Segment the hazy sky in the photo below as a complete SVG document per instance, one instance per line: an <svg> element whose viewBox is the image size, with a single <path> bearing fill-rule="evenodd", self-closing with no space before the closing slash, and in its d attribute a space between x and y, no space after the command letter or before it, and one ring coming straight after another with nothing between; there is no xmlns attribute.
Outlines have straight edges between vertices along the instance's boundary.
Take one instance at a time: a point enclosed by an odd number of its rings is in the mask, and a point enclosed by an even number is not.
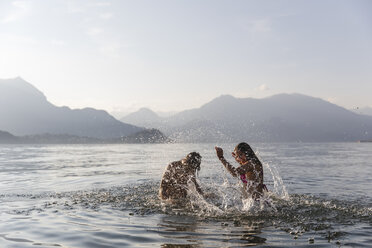
<svg viewBox="0 0 372 248"><path fill-rule="evenodd" d="M158 111L182 110L197 107L222 94L229 94L239 97L251 97L260 98L279 93L299 93L319 97L348 108L372 106L372 1L349 0L287 1L276 0L268 1L217 1L193 0L145 1L140 0L126 1L96 1L40 0L14 1L0 0L0 79L20 76L41 90L53 104L69 106L73 108L91 107L113 111L127 111L136 110L140 107L149 107Z"/></svg>

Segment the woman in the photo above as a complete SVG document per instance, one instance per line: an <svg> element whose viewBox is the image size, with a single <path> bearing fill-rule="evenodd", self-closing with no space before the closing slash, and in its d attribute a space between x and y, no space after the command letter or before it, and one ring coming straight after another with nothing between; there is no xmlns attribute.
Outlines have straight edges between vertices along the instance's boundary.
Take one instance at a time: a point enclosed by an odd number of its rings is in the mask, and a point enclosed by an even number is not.
<svg viewBox="0 0 372 248"><path fill-rule="evenodd" d="M239 177L243 183L247 193L255 200L259 199L263 194L263 190L267 190L266 186L263 183L263 167L261 163L257 157L254 152L248 144L243 142L237 145L232 153L232 155L235 159L240 165L239 167L235 168L224 158L223 153L223 149L219 147L215 147L218 158L233 177Z"/></svg>

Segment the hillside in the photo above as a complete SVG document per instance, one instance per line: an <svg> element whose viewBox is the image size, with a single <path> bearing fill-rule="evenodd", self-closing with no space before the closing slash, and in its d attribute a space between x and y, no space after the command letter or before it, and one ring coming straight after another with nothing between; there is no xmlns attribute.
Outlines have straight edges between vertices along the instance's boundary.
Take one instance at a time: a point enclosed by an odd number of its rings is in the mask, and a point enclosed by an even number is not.
<svg viewBox="0 0 372 248"><path fill-rule="evenodd" d="M8 132L2 131L0 129L0 144L7 143L15 143L19 140L18 139L17 137L13 135Z"/></svg>
<svg viewBox="0 0 372 248"><path fill-rule="evenodd" d="M259 142L334 142L347 141L368 140L372 138L372 117L357 114L321 99L299 94L282 94L262 99L244 98L236 98L228 95L224 95L214 99L199 108L183 111L171 117L160 120L147 121L146 125L160 129L172 139L181 142L225 142L245 140Z"/></svg>
<svg viewBox="0 0 372 248"><path fill-rule="evenodd" d="M113 140L114 143L126 143L145 144L151 144L168 143L173 142L165 136L162 132L156 129L147 129L145 130L144 130L128 136Z"/></svg>
<svg viewBox="0 0 372 248"><path fill-rule="evenodd" d="M154 122L161 122L163 118L159 117L156 113L151 110L147 108L142 108L137 111L126 116L120 119L122 122L129 123L133 125L135 125L147 127L151 127L151 124Z"/></svg>
<svg viewBox="0 0 372 248"><path fill-rule="evenodd" d="M0 144L119 144L117 143L129 144L133 143L140 144L144 144L149 143L153 144L168 143L173 142L166 137L163 133L156 129L146 129L136 133L123 137L112 139L102 139L87 137L82 137L73 135L65 134L43 134L33 135L19 136L15 136L7 132L0 131Z"/></svg>
<svg viewBox="0 0 372 248"><path fill-rule="evenodd" d="M357 108L350 111L352 111L359 114L364 115L372 116L372 108L370 107L360 107L362 108Z"/></svg>
<svg viewBox="0 0 372 248"><path fill-rule="evenodd" d="M97 110L92 108L78 109L71 109L67 107L58 107L49 102L42 92L21 78L14 78L16 79L0 80L0 130L5 130L17 136L42 134L46 133L53 134L65 134L105 139L126 136L143 130L143 128L120 122L103 110Z"/></svg>

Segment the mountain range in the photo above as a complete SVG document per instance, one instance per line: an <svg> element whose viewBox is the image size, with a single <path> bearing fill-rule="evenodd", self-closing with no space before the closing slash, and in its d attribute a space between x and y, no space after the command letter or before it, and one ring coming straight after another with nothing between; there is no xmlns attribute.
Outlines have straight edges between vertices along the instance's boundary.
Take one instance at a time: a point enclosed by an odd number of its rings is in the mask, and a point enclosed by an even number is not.
<svg viewBox="0 0 372 248"><path fill-rule="evenodd" d="M169 142L168 136L173 142L237 142L242 141L253 142L328 142L372 140L372 116L362 115L333 104L321 99L299 94L281 94L261 99L247 98L238 98L228 95L223 95L214 99L198 108L186 110L167 117L162 117L148 109L142 109L126 116L119 121L103 110L97 110L92 108L78 109L71 109L67 107L58 107L49 102L43 93L21 78L0 80L0 131L0 136L4 140L16 140L20 137L32 137L28 140L41 140L42 142L55 139L62 141L79 141L90 142L96 139L113 142L140 143ZM152 128L160 129L160 133Z"/></svg>
<svg viewBox="0 0 372 248"><path fill-rule="evenodd" d="M121 119L122 121L139 126L157 128L161 130L173 140L180 142L236 142L240 141L269 142L334 142L347 141L368 140L372 138L372 117L358 114L324 100L300 94L280 94L262 99L246 98L238 98L228 95L223 95L198 108L184 111L167 118L161 118L149 109L142 109Z"/></svg>
<svg viewBox="0 0 372 248"><path fill-rule="evenodd" d="M143 130L143 128L121 122L116 119L103 110L97 110L92 108L76 109L71 109L67 107L58 107L49 102L42 92L41 92L32 85L21 78L0 80L0 130L6 131L18 136L42 134L48 133L51 134L64 134L103 139L112 139L130 135Z"/></svg>

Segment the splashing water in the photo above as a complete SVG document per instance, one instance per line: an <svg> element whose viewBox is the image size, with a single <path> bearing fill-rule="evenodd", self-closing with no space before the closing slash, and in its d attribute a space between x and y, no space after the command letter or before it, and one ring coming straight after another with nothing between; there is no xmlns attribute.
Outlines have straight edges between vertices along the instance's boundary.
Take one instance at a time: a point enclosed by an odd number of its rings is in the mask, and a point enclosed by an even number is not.
<svg viewBox="0 0 372 248"><path fill-rule="evenodd" d="M266 168L266 171L270 172L270 174L272 178L273 183L273 187L272 192L277 195L276 196L286 200L289 200L289 194L277 168L275 164L274 163L264 162L262 158L261 158L259 150L258 152L257 150L256 155L260 160L261 161L263 161L262 164L265 171Z"/></svg>
<svg viewBox="0 0 372 248"><path fill-rule="evenodd" d="M80 209L84 213L104 213L106 208L111 212L115 210L126 212L130 215L150 217L155 214L166 214L166 216L182 216L197 217L199 223L211 221L221 223L222 227L233 226L237 228L244 227L249 229L252 234L243 237L247 238L246 242L259 243L264 243L265 239L259 236L252 235L267 227L284 231L296 238L304 236L318 232L329 240L338 240L347 234L334 228L335 225L341 225L359 222L372 223L372 209L368 206L362 206L357 202L348 202L326 199L310 196L292 194L289 200L271 193L266 195L261 201L257 202L250 199L243 199L239 183L232 183L226 182L222 185L213 184L205 185L205 198L199 195L193 187L189 188L189 201L178 205L171 205L162 203L157 196L159 183L155 181L151 181L132 186L118 187L103 189L34 195L0 195L0 201L6 198L10 198L14 201L18 198L32 199L43 203L38 205L13 210L13 214L20 215L32 216L34 212L43 213L47 216L49 211L71 214ZM177 228L180 228L178 223Z"/></svg>
<svg viewBox="0 0 372 248"><path fill-rule="evenodd" d="M244 189L243 184L239 179L230 179L223 172L222 183L218 184L219 180L217 174L209 184L202 185L207 189L205 198L199 195L191 185L188 190L193 212L197 210L198 214L202 216L214 216L233 215L254 214L258 214L261 212L273 212L277 211L273 199L291 200L279 172L275 165L267 163L263 163L264 169L267 171L266 178L271 177L271 181L273 182L273 190L264 194L259 200L254 200L248 196Z"/></svg>

